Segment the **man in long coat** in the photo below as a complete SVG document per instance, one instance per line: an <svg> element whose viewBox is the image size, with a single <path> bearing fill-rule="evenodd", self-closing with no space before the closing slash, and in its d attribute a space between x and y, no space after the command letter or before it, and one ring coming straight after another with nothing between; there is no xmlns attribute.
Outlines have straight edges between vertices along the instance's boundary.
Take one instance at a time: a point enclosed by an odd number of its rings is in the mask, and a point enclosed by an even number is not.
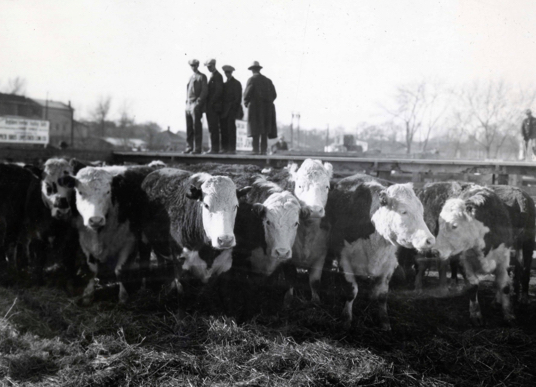
<svg viewBox="0 0 536 387"><path fill-rule="evenodd" d="M534 152L532 148L533 148L536 137L536 118L532 116L532 113L530 109L527 109L525 112L527 116L522 123L521 133L524 141L524 157L526 161L532 161L533 156Z"/></svg>
<svg viewBox="0 0 536 387"><path fill-rule="evenodd" d="M232 66L226 65L221 67L222 68L227 79L223 86L223 108L220 118L221 140L221 148L220 153L225 153L232 154L236 153L236 119L241 117L237 117L237 113L241 111L242 91L241 83L233 77L233 71L235 70Z"/></svg>
<svg viewBox="0 0 536 387"><path fill-rule="evenodd" d="M199 62L197 59L193 59L188 62L192 69L193 73L187 85L186 111L187 137L187 149L183 152L187 154L190 153L199 154L202 150L202 125L201 121L207 94L207 77L198 70Z"/></svg>
<svg viewBox="0 0 536 387"><path fill-rule="evenodd" d="M275 88L271 80L260 73L262 67L257 60L248 68L254 74L248 79L244 94L244 103L248 110L248 118L247 133L249 137L252 137L253 154L258 154L265 155L267 151L267 139L277 138L277 132L274 101L277 96ZM259 147L259 139L260 141L260 150Z"/></svg>
<svg viewBox="0 0 536 387"><path fill-rule="evenodd" d="M210 78L208 81L208 92L206 108L206 115L210 136L211 148L209 152L211 154L218 153L220 148L220 116L222 108L223 84L223 78L216 68L216 59L210 59L205 62L205 65L211 74Z"/></svg>

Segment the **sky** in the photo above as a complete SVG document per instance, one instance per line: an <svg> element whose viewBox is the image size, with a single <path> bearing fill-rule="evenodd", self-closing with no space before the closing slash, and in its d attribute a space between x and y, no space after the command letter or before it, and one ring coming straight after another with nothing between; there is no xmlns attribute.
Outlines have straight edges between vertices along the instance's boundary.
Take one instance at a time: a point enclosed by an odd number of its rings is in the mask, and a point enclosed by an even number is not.
<svg viewBox="0 0 536 387"><path fill-rule="evenodd" d="M110 96L112 101L110 119L118 119L122 108L127 107L137 122L154 121L164 128L185 131L184 105L187 81L192 73L187 60L215 58L220 72L222 65L229 64L236 68L234 75L244 86L252 73L247 69L255 59L263 66L262 73L272 80L277 90L277 120L283 124L290 124L292 112L299 113L301 128L353 127L362 122L380 122L386 119L383 107L393 99L397 86L425 79L434 79L453 86L476 80L500 79L513 84L536 84L536 3L532 0L460 0L456 1L414 0L270 0L189 0L0 0L0 91L12 78L21 77L26 81L26 96L72 103L76 119L88 119L100 98ZM199 70L209 75L202 64Z"/></svg>

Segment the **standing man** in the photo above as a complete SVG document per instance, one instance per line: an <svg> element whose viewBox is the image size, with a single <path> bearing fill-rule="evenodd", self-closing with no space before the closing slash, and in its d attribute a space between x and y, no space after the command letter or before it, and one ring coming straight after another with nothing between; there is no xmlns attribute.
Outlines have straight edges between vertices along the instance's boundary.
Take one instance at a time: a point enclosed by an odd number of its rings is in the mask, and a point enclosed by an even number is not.
<svg viewBox="0 0 536 387"><path fill-rule="evenodd" d="M235 69L231 66L225 64L222 68L227 79L223 86L223 107L220 120L221 138L221 143L222 149L220 153L236 154L236 119L242 117L237 117L237 113L241 111L242 91L241 83L233 77L233 72Z"/></svg>
<svg viewBox="0 0 536 387"><path fill-rule="evenodd" d="M258 61L254 61L248 69L252 71L253 75L248 79L244 94L244 103L248 111L248 124L247 129L249 137L252 137L253 155L261 154L266 156L267 148L267 138L277 138L277 130L275 116L275 105L273 103L277 96L275 88L271 80L260 73L261 67ZM260 141L260 151L259 148L259 139Z"/></svg>
<svg viewBox="0 0 536 387"><path fill-rule="evenodd" d="M536 118L533 117L530 109L527 109L525 112L527 116L522 123L522 130L521 130L524 141L524 155L526 161L532 161L533 155L533 151L534 141L533 141L536 137Z"/></svg>
<svg viewBox="0 0 536 387"><path fill-rule="evenodd" d="M198 70L199 62L197 59L193 59L188 62L192 69L193 73L187 85L186 113L187 135L187 147L184 153L200 154L202 150L202 125L201 121L208 90L207 85L207 77Z"/></svg>
<svg viewBox="0 0 536 387"><path fill-rule="evenodd" d="M223 78L216 68L216 59L210 59L205 62L205 65L211 74L208 84L208 92L206 114L210 135L211 149L206 153L211 154L215 154L219 153L220 145L220 128L219 126L220 116L222 109L223 83Z"/></svg>

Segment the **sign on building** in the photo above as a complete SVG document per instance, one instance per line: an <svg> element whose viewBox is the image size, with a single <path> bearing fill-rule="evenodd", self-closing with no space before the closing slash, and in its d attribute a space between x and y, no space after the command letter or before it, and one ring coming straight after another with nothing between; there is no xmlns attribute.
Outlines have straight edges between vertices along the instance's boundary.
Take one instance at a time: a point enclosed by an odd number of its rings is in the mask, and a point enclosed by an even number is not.
<svg viewBox="0 0 536 387"><path fill-rule="evenodd" d="M39 144L48 144L49 140L49 122L47 121L30 119L15 117L0 117L0 143Z"/></svg>
<svg viewBox="0 0 536 387"><path fill-rule="evenodd" d="M242 120L236 120L237 133L236 134L236 150L247 151L252 151L252 138L247 137L247 122Z"/></svg>

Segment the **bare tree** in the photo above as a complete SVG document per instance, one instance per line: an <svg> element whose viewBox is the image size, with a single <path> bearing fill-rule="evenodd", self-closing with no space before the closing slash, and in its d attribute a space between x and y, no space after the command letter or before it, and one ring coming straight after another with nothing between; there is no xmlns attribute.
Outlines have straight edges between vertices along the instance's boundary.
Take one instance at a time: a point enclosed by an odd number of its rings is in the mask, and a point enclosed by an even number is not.
<svg viewBox="0 0 536 387"><path fill-rule="evenodd" d="M432 83L422 79L421 81L407 84L398 87L395 97L396 108L392 109L383 108L393 117L393 120L404 128L406 147L406 153L410 154L416 134L420 131L424 136L423 152L425 150L430 136L438 126L447 108L443 97L444 95L439 83Z"/></svg>
<svg viewBox="0 0 536 387"><path fill-rule="evenodd" d="M24 78L17 76L17 77L9 79L7 84L5 88L4 89L5 93L9 94L20 95L25 95L26 81Z"/></svg>
<svg viewBox="0 0 536 387"><path fill-rule="evenodd" d="M105 97L101 96L95 108L92 113L94 120L98 122L101 130L101 137L105 137L105 127L106 119L109 113L111 105L111 97L107 96Z"/></svg>
<svg viewBox="0 0 536 387"><path fill-rule="evenodd" d="M119 113L119 119L118 124L121 129L124 129L134 124L134 117L131 113L131 104L129 101L125 100L124 99L123 103L120 108Z"/></svg>
<svg viewBox="0 0 536 387"><path fill-rule="evenodd" d="M466 124L466 130L469 138L484 149L487 158L496 157L508 138L512 136L519 136L517 132L521 116L520 111L529 106L536 100L536 91L530 91L523 89L515 91L502 80L491 80L484 82L475 82L464 88L458 93L459 105L456 114L463 117Z"/></svg>

